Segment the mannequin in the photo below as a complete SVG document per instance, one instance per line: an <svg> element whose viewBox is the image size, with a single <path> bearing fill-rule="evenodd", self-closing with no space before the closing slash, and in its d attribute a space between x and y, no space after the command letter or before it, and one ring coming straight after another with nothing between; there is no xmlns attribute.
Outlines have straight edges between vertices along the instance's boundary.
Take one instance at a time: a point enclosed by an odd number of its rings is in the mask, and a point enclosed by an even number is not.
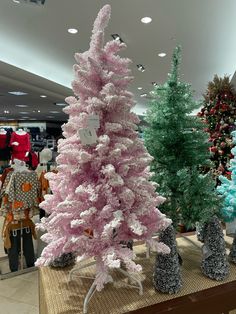
<svg viewBox="0 0 236 314"><path fill-rule="evenodd" d="M9 160L10 160L10 148L8 147L9 141L9 135L5 129L4 128L0 128L0 166L7 165Z"/></svg>
<svg viewBox="0 0 236 314"><path fill-rule="evenodd" d="M50 194L50 189L48 180L45 178L45 174L50 170L50 165L48 164L49 162L52 158L52 151L48 148L44 148L39 154L40 164L37 166L36 171L37 174L39 179L41 190L40 192L41 196L41 201L43 201L46 194ZM40 218L41 220L44 216L45 218L45 212L44 210L40 208L39 210L40 214ZM42 242L39 242L39 247L40 247L44 246Z"/></svg>
<svg viewBox="0 0 236 314"><path fill-rule="evenodd" d="M29 170L26 166L26 163L23 161L18 159L14 159L13 161L14 163L12 164L12 168L13 168L15 172L25 172L23 171L29 172Z"/></svg>
<svg viewBox="0 0 236 314"><path fill-rule="evenodd" d="M21 128L20 128L15 132L19 135L24 135L28 132L25 131Z"/></svg>
<svg viewBox="0 0 236 314"><path fill-rule="evenodd" d="M37 176L35 172L28 170L25 161L14 158L12 166L12 171L7 174L1 191L3 200L1 204L0 212L5 218L2 235L3 235L4 245L7 251L9 262L9 267L12 272L19 270L23 270L23 254L25 258L26 266L30 267L34 266L35 257L32 236L36 239L35 226L31 219L38 209L39 184Z"/></svg>
<svg viewBox="0 0 236 314"><path fill-rule="evenodd" d="M39 158L40 164L37 165L36 171L39 177L40 177L42 172L48 170L47 166L48 162L52 160L52 151L48 148L44 148L39 154Z"/></svg>
<svg viewBox="0 0 236 314"><path fill-rule="evenodd" d="M12 148L12 159L17 159L25 161L28 161L28 157L30 149L30 136L27 132L20 128L17 131L13 132L11 136L10 145Z"/></svg>
<svg viewBox="0 0 236 314"><path fill-rule="evenodd" d="M47 163L52 159L52 153L51 149L47 148L45 148L40 152L39 156L40 154L40 163L46 164Z"/></svg>
<svg viewBox="0 0 236 314"><path fill-rule="evenodd" d="M4 136L7 132L6 133L5 129L1 128L0 130L0 134L4 134Z"/></svg>

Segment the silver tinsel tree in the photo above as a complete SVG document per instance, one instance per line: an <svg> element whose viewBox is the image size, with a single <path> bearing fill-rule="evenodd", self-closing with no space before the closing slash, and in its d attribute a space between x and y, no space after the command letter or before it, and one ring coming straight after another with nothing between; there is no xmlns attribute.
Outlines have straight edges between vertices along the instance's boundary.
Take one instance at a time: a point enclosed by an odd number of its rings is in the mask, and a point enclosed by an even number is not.
<svg viewBox="0 0 236 314"><path fill-rule="evenodd" d="M196 234L198 241L203 242L204 242L204 239L207 228L207 223L201 223L197 222L196 225Z"/></svg>
<svg viewBox="0 0 236 314"><path fill-rule="evenodd" d="M201 264L202 272L208 277L219 281L224 279L228 276L229 272L229 264L227 259L225 242L222 228L219 219L215 216L208 222L206 232L204 232L204 237L203 242L204 240L203 251L203 259Z"/></svg>
<svg viewBox="0 0 236 314"><path fill-rule="evenodd" d="M76 256L75 253L63 253L62 255L55 259L53 260L55 261L51 262L50 266L56 268L62 268L70 266L75 264L76 260Z"/></svg>
<svg viewBox="0 0 236 314"><path fill-rule="evenodd" d="M182 281L181 276L180 267L177 249L175 231L172 225L160 233L159 240L167 245L171 249L170 254L166 255L161 254L157 253L154 269L154 276L153 280L155 288L159 291L165 293L174 294L172 293L177 293L180 289L182 285Z"/></svg>
<svg viewBox="0 0 236 314"><path fill-rule="evenodd" d="M236 263L236 234L235 234L232 246L230 251L229 258L231 262Z"/></svg>

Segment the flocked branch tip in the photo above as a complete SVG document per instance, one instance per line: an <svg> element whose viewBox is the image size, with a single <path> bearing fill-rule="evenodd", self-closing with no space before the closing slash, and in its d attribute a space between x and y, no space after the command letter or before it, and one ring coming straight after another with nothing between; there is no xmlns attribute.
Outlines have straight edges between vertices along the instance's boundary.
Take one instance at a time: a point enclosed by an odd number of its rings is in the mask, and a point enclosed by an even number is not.
<svg viewBox="0 0 236 314"><path fill-rule="evenodd" d="M111 11L111 6L108 4L107 4L100 10L96 19L95 20L92 32L93 34L97 32L103 32L105 28L106 28L110 19Z"/></svg>

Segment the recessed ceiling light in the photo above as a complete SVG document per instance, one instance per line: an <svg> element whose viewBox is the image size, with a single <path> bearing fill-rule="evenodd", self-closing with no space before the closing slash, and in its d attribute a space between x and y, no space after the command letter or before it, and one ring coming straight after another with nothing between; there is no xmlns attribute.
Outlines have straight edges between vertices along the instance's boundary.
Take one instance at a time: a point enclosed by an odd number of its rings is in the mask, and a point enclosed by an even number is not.
<svg viewBox="0 0 236 314"><path fill-rule="evenodd" d="M166 56L166 53L162 52L163 53L159 53L158 56L162 58Z"/></svg>
<svg viewBox="0 0 236 314"><path fill-rule="evenodd" d="M61 113L58 111L48 111L51 113L55 113L53 114L57 113Z"/></svg>
<svg viewBox="0 0 236 314"><path fill-rule="evenodd" d="M60 106L66 106L66 104L64 103L55 103L55 105Z"/></svg>
<svg viewBox="0 0 236 314"><path fill-rule="evenodd" d="M147 97L147 93L144 93L139 96L141 97Z"/></svg>
<svg viewBox="0 0 236 314"><path fill-rule="evenodd" d="M40 113L40 110L36 111L39 113Z"/></svg>
<svg viewBox="0 0 236 314"><path fill-rule="evenodd" d="M142 23L147 24L151 22L152 20L152 18L150 17L143 17L141 20Z"/></svg>
<svg viewBox="0 0 236 314"><path fill-rule="evenodd" d="M48 96L44 95L40 95L41 98L46 98Z"/></svg>
<svg viewBox="0 0 236 314"><path fill-rule="evenodd" d="M9 111L8 110L4 110L5 115L6 114L9 114Z"/></svg>
<svg viewBox="0 0 236 314"><path fill-rule="evenodd" d="M20 107L25 108L23 107L28 107L28 105L20 104L15 106Z"/></svg>
<svg viewBox="0 0 236 314"><path fill-rule="evenodd" d="M111 34L111 36L113 39L122 43L124 42L121 37L117 34Z"/></svg>
<svg viewBox="0 0 236 314"><path fill-rule="evenodd" d="M19 4L21 2L18 0L13 0L13 2Z"/></svg>
<svg viewBox="0 0 236 314"><path fill-rule="evenodd" d="M18 112L21 114L28 114L30 112Z"/></svg>
<svg viewBox="0 0 236 314"><path fill-rule="evenodd" d="M145 71L145 67L141 64L138 64L137 67L139 71L144 72Z"/></svg>
<svg viewBox="0 0 236 314"><path fill-rule="evenodd" d="M142 87L138 87L138 90L142 90L143 88Z"/></svg>
<svg viewBox="0 0 236 314"><path fill-rule="evenodd" d="M74 28L69 28L68 31L70 34L74 34L78 33L78 30Z"/></svg>
<svg viewBox="0 0 236 314"><path fill-rule="evenodd" d="M20 91L11 91L7 93L17 96L21 96L29 94L28 93Z"/></svg>

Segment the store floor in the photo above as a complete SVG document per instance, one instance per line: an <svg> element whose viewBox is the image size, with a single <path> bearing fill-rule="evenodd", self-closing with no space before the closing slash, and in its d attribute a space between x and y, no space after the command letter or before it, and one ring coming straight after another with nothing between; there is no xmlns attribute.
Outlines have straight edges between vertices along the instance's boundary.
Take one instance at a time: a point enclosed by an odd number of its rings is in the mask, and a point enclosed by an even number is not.
<svg viewBox="0 0 236 314"><path fill-rule="evenodd" d="M39 306L38 283L38 271L33 271L33 272L14 277L9 279L1 280L0 283L0 314L39 314Z"/></svg>

